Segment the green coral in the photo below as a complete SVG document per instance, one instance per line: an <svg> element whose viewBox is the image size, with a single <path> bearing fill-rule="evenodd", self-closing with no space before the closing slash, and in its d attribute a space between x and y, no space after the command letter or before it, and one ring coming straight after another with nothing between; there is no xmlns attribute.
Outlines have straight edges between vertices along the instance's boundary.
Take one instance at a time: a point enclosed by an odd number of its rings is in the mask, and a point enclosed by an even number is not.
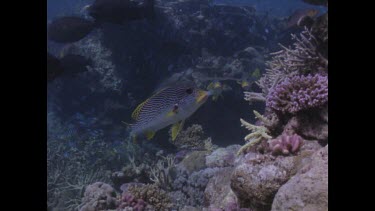
<svg viewBox="0 0 375 211"><path fill-rule="evenodd" d="M266 127L262 126L258 126L251 124L247 122L241 118L240 120L241 122L241 126L243 126L245 127L252 132L249 134L244 138L247 143L243 146L241 147L237 153L238 156L259 142L264 139L270 139L273 137L269 135L270 132ZM254 111L254 114L259 118L264 120L262 121L266 121L267 119L260 115L258 112Z"/></svg>

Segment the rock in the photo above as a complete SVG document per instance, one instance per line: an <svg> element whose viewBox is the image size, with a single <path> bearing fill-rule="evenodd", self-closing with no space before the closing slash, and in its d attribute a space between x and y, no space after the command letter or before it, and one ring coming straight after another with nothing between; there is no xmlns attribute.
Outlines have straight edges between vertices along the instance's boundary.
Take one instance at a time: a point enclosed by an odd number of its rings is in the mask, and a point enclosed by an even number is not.
<svg viewBox="0 0 375 211"><path fill-rule="evenodd" d="M208 153L207 151L193 151L184 158L177 166L178 169L182 169L186 171L190 174L196 171L202 170L202 169L206 168L205 160Z"/></svg>
<svg viewBox="0 0 375 211"><path fill-rule="evenodd" d="M204 194L205 196L205 205L208 206L213 206L218 208L221 207L227 207L227 205L235 203L236 205L237 203L237 198L236 196L231 189L230 184L231 176L234 169L234 167L226 167L228 168L223 168L219 171L211 178L210 178L205 190Z"/></svg>
<svg viewBox="0 0 375 211"><path fill-rule="evenodd" d="M314 153L311 157L311 162L303 167L302 169L285 184L280 188L276 195L272 205L272 211L281 210L302 210L306 211L319 210L328 210L328 144L326 147L322 148Z"/></svg>
<svg viewBox="0 0 375 211"><path fill-rule="evenodd" d="M242 146L238 145L231 145L225 148L220 148L216 150L206 157L206 165L211 168L216 167L223 167L234 166L234 162L236 157L236 154L239 149Z"/></svg>
<svg viewBox="0 0 375 211"><path fill-rule="evenodd" d="M295 156L285 157L274 157L270 155L262 155L250 152L243 157L241 164L236 167L231 178L231 187L233 191L237 196L241 207L251 208L257 211L260 210L270 210L274 196L280 187L287 182L294 172L295 161L296 157Z"/></svg>
<svg viewBox="0 0 375 211"><path fill-rule="evenodd" d="M118 203L116 197L116 193L113 187L112 187L108 184L101 182L96 182L92 184L87 186L82 201L83 206L81 207L80 211L94 211L101 210L114 209L116 208Z"/></svg>

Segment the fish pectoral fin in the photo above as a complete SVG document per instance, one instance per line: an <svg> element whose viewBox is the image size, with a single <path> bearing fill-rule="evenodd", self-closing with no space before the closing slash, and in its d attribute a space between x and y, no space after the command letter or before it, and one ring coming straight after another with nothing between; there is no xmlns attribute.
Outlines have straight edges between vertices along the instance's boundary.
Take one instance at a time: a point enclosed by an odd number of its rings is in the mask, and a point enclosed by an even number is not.
<svg viewBox="0 0 375 211"><path fill-rule="evenodd" d="M146 131L145 133L147 140L151 140L154 136L156 132L154 131Z"/></svg>
<svg viewBox="0 0 375 211"><path fill-rule="evenodd" d="M172 130L171 134L172 140L173 141L175 140L178 134L181 130L182 129L184 124L184 120L181 121L176 123L172 126Z"/></svg>
<svg viewBox="0 0 375 211"><path fill-rule="evenodd" d="M167 117L171 117L177 114L176 110L173 110L169 111L166 115Z"/></svg>

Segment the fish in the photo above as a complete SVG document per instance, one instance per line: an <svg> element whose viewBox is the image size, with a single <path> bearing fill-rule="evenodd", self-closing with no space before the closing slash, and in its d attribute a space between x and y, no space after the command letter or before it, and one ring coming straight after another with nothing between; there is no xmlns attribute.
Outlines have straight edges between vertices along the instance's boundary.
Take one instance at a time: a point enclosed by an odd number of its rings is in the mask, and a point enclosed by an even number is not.
<svg viewBox="0 0 375 211"><path fill-rule="evenodd" d="M48 52L47 53L47 82L53 81L56 78L61 75L64 71L64 70L59 59Z"/></svg>
<svg viewBox="0 0 375 211"><path fill-rule="evenodd" d="M287 21L287 25L286 28L288 29L297 25L299 21L299 20L307 16L311 18L312 18L316 17L319 12L318 10L310 8L311 9L300 9L296 10L291 16L290 15Z"/></svg>
<svg viewBox="0 0 375 211"><path fill-rule="evenodd" d="M61 64L64 70L64 73L67 75L73 76L78 74L84 72L88 71L87 66L91 66L93 61L83 56L74 54L67 54L60 59Z"/></svg>
<svg viewBox="0 0 375 211"><path fill-rule="evenodd" d="M85 7L91 17L95 19L96 22L106 22L116 24L123 24L129 21L145 19L147 18L151 20L154 16L154 0L144 0L143 6L134 1L126 0L96 0L93 4Z"/></svg>
<svg viewBox="0 0 375 211"><path fill-rule="evenodd" d="M210 92L200 89L194 84L191 82L179 82L179 83L165 87L158 91L136 107L131 116L136 121L132 124L125 123L130 127L130 137L132 137L134 141L139 134L144 134L148 140L152 139L156 132L172 124L172 130L171 137L173 142L183 127L185 119L189 117L199 108L205 103L210 94Z"/></svg>
<svg viewBox="0 0 375 211"><path fill-rule="evenodd" d="M54 56L48 52L47 53L47 82L50 82L54 80L59 77L68 76L74 76L78 74L83 72L88 71L87 66L91 66L92 62L91 60L86 58L86 57L79 55L72 54L68 54L60 58Z"/></svg>
<svg viewBox="0 0 375 211"><path fill-rule="evenodd" d="M224 84L219 80L213 80L212 83L211 81L207 87L208 92L209 91L213 101L217 101L219 97L224 98L222 94L223 92L224 91L231 90L231 89L228 85Z"/></svg>
<svg viewBox="0 0 375 211"><path fill-rule="evenodd" d="M48 39L57 43L71 43L76 42L82 39L88 35L97 25L95 22L79 17L71 16L66 16L64 17L58 18L54 20L48 25L47 34Z"/></svg>

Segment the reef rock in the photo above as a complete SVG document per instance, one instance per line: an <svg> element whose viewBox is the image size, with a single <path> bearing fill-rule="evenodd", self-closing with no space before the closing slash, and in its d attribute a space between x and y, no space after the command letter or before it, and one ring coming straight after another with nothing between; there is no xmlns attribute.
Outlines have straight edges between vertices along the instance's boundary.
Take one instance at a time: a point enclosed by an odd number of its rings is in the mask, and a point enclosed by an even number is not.
<svg viewBox="0 0 375 211"><path fill-rule="evenodd" d="M96 182L92 184L87 186L82 201L83 206L81 207L80 211L94 211L111 209L115 209L117 206L116 193L113 187L112 187L108 184L101 182Z"/></svg>
<svg viewBox="0 0 375 211"><path fill-rule="evenodd" d="M236 156L237 151L239 150L241 146L239 145L231 145L225 148L220 148L211 153L210 155L206 156L206 166L211 167L209 168L218 167L225 167L234 166L234 163Z"/></svg>
<svg viewBox="0 0 375 211"><path fill-rule="evenodd" d="M324 145L324 144L328 143L328 113L326 108L324 109L314 110L309 112L305 112L301 113L296 116L291 118L288 122L284 128L284 133L291 134L296 133L301 136L305 139L310 140L317 140Z"/></svg>
<svg viewBox="0 0 375 211"><path fill-rule="evenodd" d="M212 178L210 178L205 190L204 194L205 196L205 205L207 206L222 207L226 207L229 205L233 204L237 204L237 198L235 194L233 192L230 187L231 175L233 171L234 167L225 167L227 168L223 168L216 173Z"/></svg>
<svg viewBox="0 0 375 211"><path fill-rule="evenodd" d="M328 210L328 144L326 147L322 148L314 153L311 157L311 162L303 167L302 169L285 184L280 188L276 195L272 205L272 211L281 210L307 210L311 211L316 210Z"/></svg>
<svg viewBox="0 0 375 211"><path fill-rule="evenodd" d="M193 152L189 154L179 163L177 167L178 169L187 171L190 174L196 171L202 170L202 169L206 168L205 160L208 153L207 151L193 151Z"/></svg>
<svg viewBox="0 0 375 211"><path fill-rule="evenodd" d="M293 175L295 162L295 157L275 157L268 155L261 155L250 152L244 156L242 163L235 168L231 178L231 187L233 191L238 197L241 207L247 207L256 210L270 210L274 196L280 187L289 180L289 178Z"/></svg>

